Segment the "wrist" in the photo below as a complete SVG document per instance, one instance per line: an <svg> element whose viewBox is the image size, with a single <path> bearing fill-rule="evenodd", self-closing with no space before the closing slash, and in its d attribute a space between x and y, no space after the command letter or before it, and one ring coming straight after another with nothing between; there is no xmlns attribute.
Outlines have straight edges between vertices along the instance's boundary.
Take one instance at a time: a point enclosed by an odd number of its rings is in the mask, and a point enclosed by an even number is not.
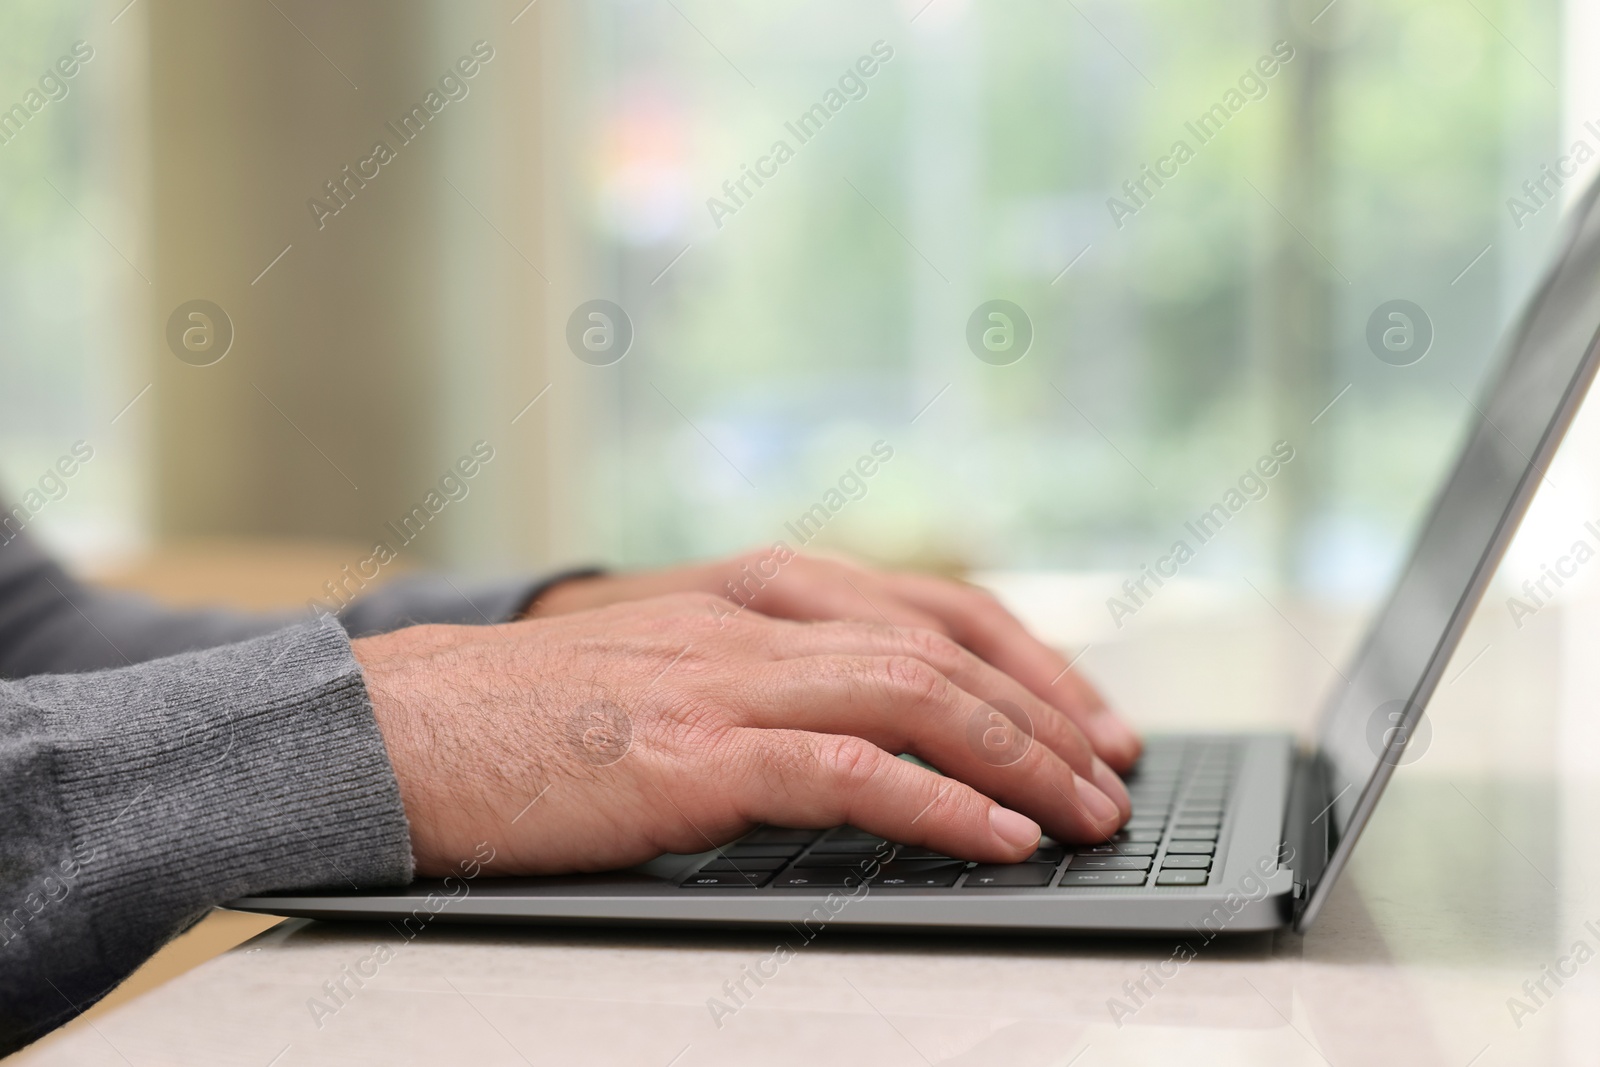
<svg viewBox="0 0 1600 1067"><path fill-rule="evenodd" d="M602 587L612 580L600 575L585 575L560 580L545 587L530 602L522 615L523 619L570 613L600 606L607 601L599 594Z"/></svg>
<svg viewBox="0 0 1600 1067"><path fill-rule="evenodd" d="M535 589L518 616L523 619L569 613L608 603L597 595L600 588L615 580L598 567L586 567L561 573L547 580Z"/></svg>
<svg viewBox="0 0 1600 1067"><path fill-rule="evenodd" d="M374 719L397 783L400 801L406 817L413 860L418 874L429 876L436 873L439 805L428 789L433 778L427 763L430 751L437 743L417 709L437 704L443 693L437 693L439 672L429 665L441 640L451 628L423 626L351 641L351 652L361 669Z"/></svg>

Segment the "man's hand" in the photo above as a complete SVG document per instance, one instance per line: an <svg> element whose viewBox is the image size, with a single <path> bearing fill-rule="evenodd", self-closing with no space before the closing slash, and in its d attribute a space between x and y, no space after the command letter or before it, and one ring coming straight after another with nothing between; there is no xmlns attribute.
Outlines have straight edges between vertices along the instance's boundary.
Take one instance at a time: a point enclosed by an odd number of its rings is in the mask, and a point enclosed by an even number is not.
<svg viewBox="0 0 1600 1067"><path fill-rule="evenodd" d="M693 853L726 843L760 822L811 829L847 823L895 840L982 862L1017 862L1035 850L1042 828L1063 841L1101 840L1129 815L1127 792L1067 715L942 633L904 623L791 622L747 611L729 618L726 601L701 593L681 594L492 627L420 626L353 642L399 782L419 874L445 874L487 837L518 874L615 869L668 852ZM945 778L892 755L911 752L950 775Z"/></svg>
<svg viewBox="0 0 1600 1067"><path fill-rule="evenodd" d="M1068 716L1090 740L1097 754L1120 772L1131 767L1142 749L1137 733L1108 709L1101 695L1056 652L1035 638L989 592L968 584L920 574L873 571L844 561L769 551L688 567L626 575L573 579L549 589L533 606L534 616L552 615L676 592L708 592L768 616L798 620L852 620L931 630L950 637Z"/></svg>

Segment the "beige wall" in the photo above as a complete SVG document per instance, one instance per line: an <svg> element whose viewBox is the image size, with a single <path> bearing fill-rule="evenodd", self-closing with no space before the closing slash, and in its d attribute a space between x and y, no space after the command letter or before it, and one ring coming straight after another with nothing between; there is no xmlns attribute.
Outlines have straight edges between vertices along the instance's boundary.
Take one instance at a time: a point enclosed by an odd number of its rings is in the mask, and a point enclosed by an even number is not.
<svg viewBox="0 0 1600 1067"><path fill-rule="evenodd" d="M513 26L499 5L427 3L217 3L207 0L154 0L150 6L153 222L155 242L153 440L156 533L165 539L246 535L375 538L386 520L404 514L476 439L495 444L496 461L410 552L423 561L541 562L546 556L544 427L530 415L512 427L508 421L548 380L540 353L547 285L531 267L547 255L540 237L539 58L544 32L532 13ZM236 333L230 353L213 366L191 367L169 352L163 336L171 309L194 298L210 299L229 313ZM409 145L385 128L422 99L478 39L490 42L494 57ZM320 231L306 203L345 167L367 157L380 137L397 153Z"/></svg>

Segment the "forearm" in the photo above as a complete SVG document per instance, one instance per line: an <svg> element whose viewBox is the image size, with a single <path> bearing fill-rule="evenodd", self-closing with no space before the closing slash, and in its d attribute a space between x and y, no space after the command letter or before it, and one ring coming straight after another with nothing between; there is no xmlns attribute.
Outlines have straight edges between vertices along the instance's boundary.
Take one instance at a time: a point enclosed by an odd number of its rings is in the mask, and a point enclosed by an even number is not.
<svg viewBox="0 0 1600 1067"><path fill-rule="evenodd" d="M176 654L246 640L315 617L311 610L253 613L224 610L171 609L144 597L98 589L77 581L24 534L0 545L0 678L18 678L47 673L71 673L126 666ZM423 623L492 624L509 621L527 607L547 586L569 575L559 574L544 580L465 583L439 575L404 576L347 605L336 617L352 636L363 636Z"/></svg>
<svg viewBox="0 0 1600 1067"><path fill-rule="evenodd" d="M289 615L168 609L142 597L96 589L79 582L45 553L25 534L0 545L0 678L19 678L37 674L78 672L125 666L191 650L230 643L278 630L293 621Z"/></svg>
<svg viewBox="0 0 1600 1067"><path fill-rule="evenodd" d="M298 887L399 884L411 876L409 835L393 771L345 632L327 622L302 625L242 643L101 673L0 682L0 855L0 1054L33 1039L99 998L160 946L211 907L240 895Z"/></svg>

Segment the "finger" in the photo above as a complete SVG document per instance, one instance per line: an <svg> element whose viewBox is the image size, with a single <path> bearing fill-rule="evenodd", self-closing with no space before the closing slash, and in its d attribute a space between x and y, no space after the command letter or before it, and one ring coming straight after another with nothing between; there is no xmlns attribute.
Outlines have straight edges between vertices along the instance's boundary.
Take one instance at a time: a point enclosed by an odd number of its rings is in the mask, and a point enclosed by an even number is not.
<svg viewBox="0 0 1600 1067"><path fill-rule="evenodd" d="M965 692L976 698L972 708L985 702L1008 702L1019 708L1025 721L1017 724L1063 760L1079 775L1090 779L1126 817L1130 810L1128 794L1122 782L1105 762L1101 760L1073 720L1023 687L1020 683L945 636L921 629L900 630L857 623L821 623L802 625L775 623L764 629L769 650L784 657L842 655L886 657L911 655L929 664ZM992 703L990 713L999 713Z"/></svg>
<svg viewBox="0 0 1600 1067"><path fill-rule="evenodd" d="M1041 827L1026 816L995 803L972 788L899 759L859 737L784 730L740 730L749 755L723 769L743 816L752 821L804 828L849 824L899 843L923 846L957 858L1000 863L1020 862L1038 848Z"/></svg>
<svg viewBox="0 0 1600 1067"><path fill-rule="evenodd" d="M751 680L745 706L735 709L740 725L856 736L892 753L909 752L996 800L1041 822L1052 835L1068 841L1102 840L1121 825L1129 811L1107 796L1107 788L1078 775L1059 755L1018 729L1008 716L959 688L925 662L909 657L821 656L781 661L762 667ZM1091 755L1091 771L1117 783L1110 769Z"/></svg>
<svg viewBox="0 0 1600 1067"><path fill-rule="evenodd" d="M829 561L816 561L801 557L792 563L783 581L774 581L753 593L747 600L750 608L770 617L801 621L842 620L880 623L892 626L921 628L948 634L947 625L936 615L884 589L881 576Z"/></svg>
<svg viewBox="0 0 1600 1067"><path fill-rule="evenodd" d="M1096 751L1118 770L1126 770L1137 758L1143 746L1136 732L1109 709L1100 694L1070 668L1067 660L1029 633L1021 623L988 593L968 585L921 575L885 575L885 582L898 598L939 618L951 636L991 664L1022 682L1028 689L1070 715L1094 745Z"/></svg>

